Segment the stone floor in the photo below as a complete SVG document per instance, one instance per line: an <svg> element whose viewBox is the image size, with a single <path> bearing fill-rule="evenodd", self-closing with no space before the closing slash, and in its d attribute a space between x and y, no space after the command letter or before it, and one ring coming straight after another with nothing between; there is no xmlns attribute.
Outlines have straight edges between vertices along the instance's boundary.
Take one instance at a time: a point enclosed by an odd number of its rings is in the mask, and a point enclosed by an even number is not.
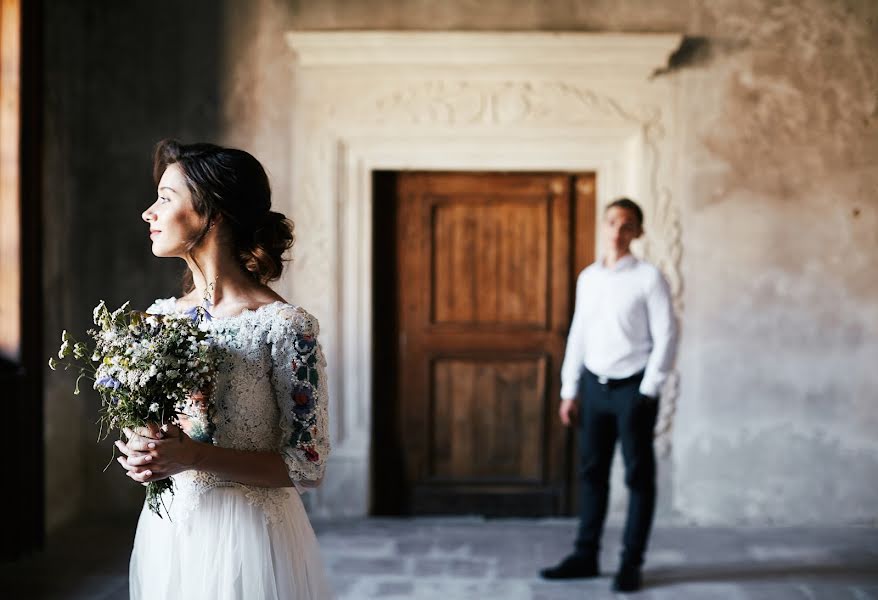
<svg viewBox="0 0 878 600"><path fill-rule="evenodd" d="M609 528L602 565L607 576L591 581L556 583L544 582L535 577L536 570L561 558L569 547L573 522L564 520L372 519L319 523L315 525L339 600L378 598L397 599L560 600L570 598L620 598L609 591L610 576L616 563L618 529ZM645 571L645 589L631 598L680 600L729 599L878 600L878 528L720 528L657 527ZM127 598L127 554L132 538L132 523L80 524L66 528L52 539L45 553L0 568L0 598L40 598L113 600Z"/></svg>

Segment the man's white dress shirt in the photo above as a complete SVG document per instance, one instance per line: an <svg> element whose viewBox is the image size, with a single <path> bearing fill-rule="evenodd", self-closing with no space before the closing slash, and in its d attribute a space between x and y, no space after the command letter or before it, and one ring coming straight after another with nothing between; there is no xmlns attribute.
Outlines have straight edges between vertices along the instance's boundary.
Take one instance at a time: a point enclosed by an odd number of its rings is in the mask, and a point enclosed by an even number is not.
<svg viewBox="0 0 878 600"><path fill-rule="evenodd" d="M561 372L561 396L565 399L575 399L583 366L598 376L614 379L626 378L641 371L645 373L639 389L643 395L657 397L673 365L677 331L669 287L664 277L656 267L629 254L621 259L611 268L605 267L602 258L581 272L577 281L575 308Z"/></svg>

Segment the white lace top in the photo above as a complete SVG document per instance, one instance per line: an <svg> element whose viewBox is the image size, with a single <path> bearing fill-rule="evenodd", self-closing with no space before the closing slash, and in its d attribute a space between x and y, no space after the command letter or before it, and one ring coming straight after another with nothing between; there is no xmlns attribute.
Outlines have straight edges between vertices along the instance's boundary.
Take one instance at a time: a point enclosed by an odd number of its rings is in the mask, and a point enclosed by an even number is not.
<svg viewBox="0 0 878 600"><path fill-rule="evenodd" d="M301 308L279 301L230 317L215 317L206 323L221 351L221 363L213 395L212 444L242 450L279 452L297 489L300 482L317 482L322 478L330 447L328 429L328 396L325 372L325 360L317 338L319 327L317 319ZM262 507L269 521L278 518L278 508L288 497L290 488L262 488L224 480L210 473L191 470L174 476L173 516L183 516L196 507L202 494L215 487L237 487L242 489L249 501ZM146 310L153 314L168 314L176 311L176 298L159 299Z"/></svg>

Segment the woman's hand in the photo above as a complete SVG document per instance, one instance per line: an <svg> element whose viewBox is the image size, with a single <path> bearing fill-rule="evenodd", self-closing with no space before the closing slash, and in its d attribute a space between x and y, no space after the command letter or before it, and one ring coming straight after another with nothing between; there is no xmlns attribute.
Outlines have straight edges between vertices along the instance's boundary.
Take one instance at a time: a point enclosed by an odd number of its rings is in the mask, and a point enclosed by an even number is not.
<svg viewBox="0 0 878 600"><path fill-rule="evenodd" d="M153 429L133 431L127 428L123 431L128 440L126 444L120 440L114 443L123 455L117 459L131 479L143 484L153 481L157 481L193 468L199 460L200 452L205 445L194 441L179 428L173 425L166 425L155 431L156 438L151 436Z"/></svg>

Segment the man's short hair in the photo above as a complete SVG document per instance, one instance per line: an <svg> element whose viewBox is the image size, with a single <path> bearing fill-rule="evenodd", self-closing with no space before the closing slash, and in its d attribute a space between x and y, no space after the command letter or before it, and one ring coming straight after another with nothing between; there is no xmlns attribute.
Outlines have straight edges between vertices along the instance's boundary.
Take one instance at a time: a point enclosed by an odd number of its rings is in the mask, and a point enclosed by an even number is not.
<svg viewBox="0 0 878 600"><path fill-rule="evenodd" d="M615 207L627 210L633 212L637 220L639 226L642 228L644 219L642 210L638 204L626 197L621 197L608 204L605 209L605 213Z"/></svg>

